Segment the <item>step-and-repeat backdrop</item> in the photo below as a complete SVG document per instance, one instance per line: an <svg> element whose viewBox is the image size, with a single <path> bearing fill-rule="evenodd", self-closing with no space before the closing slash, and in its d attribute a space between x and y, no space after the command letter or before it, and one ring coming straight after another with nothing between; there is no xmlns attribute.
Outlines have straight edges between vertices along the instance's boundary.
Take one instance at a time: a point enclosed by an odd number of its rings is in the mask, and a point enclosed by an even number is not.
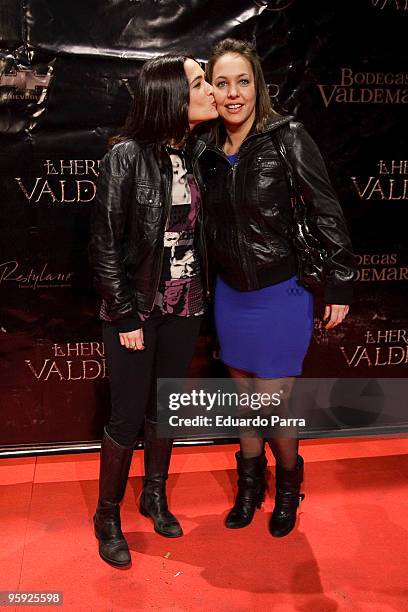
<svg viewBox="0 0 408 612"><path fill-rule="evenodd" d="M131 99L132 83L143 61L154 54L183 49L206 61L212 44L227 36L256 41L271 95L278 109L292 113L304 123L321 148L349 224L359 264L355 303L346 322L328 334L320 322L321 307L317 304L314 340L305 361L305 376L340 378L404 378L408 362L407 255L408 164L407 145L408 63L406 53L406 33L408 25L408 0L313 1L299 0L102 0L95 2L40 0L2 0L0 7L0 301L0 391L1 413L0 444L5 446L99 439L109 411L107 372L87 258L89 219L95 196L98 162L105 152L107 139L123 124ZM198 344L190 375L197 377L218 374L203 335ZM360 411L350 409L344 426L359 426ZM364 413L365 424L375 425L379 416L374 399L372 415Z"/></svg>

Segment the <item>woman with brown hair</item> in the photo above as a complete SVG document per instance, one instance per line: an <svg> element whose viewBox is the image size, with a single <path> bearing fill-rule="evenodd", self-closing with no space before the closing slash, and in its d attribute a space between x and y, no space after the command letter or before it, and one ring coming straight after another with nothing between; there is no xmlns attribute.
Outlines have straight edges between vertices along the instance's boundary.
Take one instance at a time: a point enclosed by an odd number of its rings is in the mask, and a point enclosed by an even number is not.
<svg viewBox="0 0 408 612"><path fill-rule="evenodd" d="M328 254L324 292L326 329L331 329L343 321L349 309L355 265L345 221L318 148L302 125L289 116L281 116L272 109L259 58L250 43L227 38L216 45L208 62L207 75L213 86L219 117L200 163L206 188L205 221L209 252L213 258L217 272L215 295L215 318L220 347L220 357L236 380L252 379L253 388L272 393L291 388L295 377L301 374L303 361L313 332L313 299L311 293L299 285L297 259L292 239L293 217L287 174L277 149L282 141L309 209L310 217ZM298 438L292 435L278 437L272 431L267 440L276 460L276 485L275 506L269 525L272 536L284 536L294 528L303 474L303 459L298 453ZM240 451L236 454L238 473L238 493L234 506L227 516L226 527L243 528L251 522L256 507L260 507L266 491L264 438L252 430L240 438Z"/></svg>

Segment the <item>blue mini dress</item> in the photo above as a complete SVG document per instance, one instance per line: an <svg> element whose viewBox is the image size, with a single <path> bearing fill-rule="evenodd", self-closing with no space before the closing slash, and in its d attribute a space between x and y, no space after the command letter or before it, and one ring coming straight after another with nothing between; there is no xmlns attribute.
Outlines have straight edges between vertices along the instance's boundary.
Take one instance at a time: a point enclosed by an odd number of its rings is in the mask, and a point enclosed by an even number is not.
<svg viewBox="0 0 408 612"><path fill-rule="evenodd" d="M300 375L302 371L303 361L312 337L313 329L313 295L297 283L297 276L259 290L247 291L238 291L228 285L219 275L216 280L215 299L215 320L220 347L220 358L228 366L249 372L260 378L280 378ZM229 156L230 163L235 163L237 156Z"/></svg>

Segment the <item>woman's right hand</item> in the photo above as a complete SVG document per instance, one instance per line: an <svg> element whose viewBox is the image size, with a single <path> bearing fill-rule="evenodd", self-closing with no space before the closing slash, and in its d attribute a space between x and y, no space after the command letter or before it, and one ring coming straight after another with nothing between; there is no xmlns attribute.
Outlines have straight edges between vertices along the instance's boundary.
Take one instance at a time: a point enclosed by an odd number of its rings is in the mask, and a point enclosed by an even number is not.
<svg viewBox="0 0 408 612"><path fill-rule="evenodd" d="M143 329L141 328L136 330L128 332L120 332L119 334L120 344L129 350L144 350L144 344Z"/></svg>

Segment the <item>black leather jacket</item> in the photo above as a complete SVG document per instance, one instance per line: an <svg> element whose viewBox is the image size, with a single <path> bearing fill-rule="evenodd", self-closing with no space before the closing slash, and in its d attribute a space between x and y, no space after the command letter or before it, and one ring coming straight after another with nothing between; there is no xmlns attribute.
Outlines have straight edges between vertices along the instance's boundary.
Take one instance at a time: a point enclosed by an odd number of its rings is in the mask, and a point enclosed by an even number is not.
<svg viewBox="0 0 408 612"><path fill-rule="evenodd" d="M94 208L91 223L91 238L89 248L90 263L93 270L95 288L105 301L109 318L116 322L119 331L130 331L141 327L141 322L137 312L148 312L152 310L156 293L160 280L164 247L164 233L172 202L172 185L173 175L171 160L165 148L155 145L142 145L133 140L127 140L116 145L106 154L101 163ZM195 172L196 162L206 145L200 140L189 152Z"/></svg>
<svg viewBox="0 0 408 612"><path fill-rule="evenodd" d="M214 145L209 144L200 159L202 178L206 187L205 221L208 251L222 277L230 286L243 291L255 290L290 278L297 273L296 259L291 241L292 213L289 191L285 173L282 168L271 135L275 130L279 130L297 177L299 186L310 209L310 215L328 252L328 271L324 294L325 302L329 304L350 304L352 297L352 286L355 273L355 262L345 221L339 204L328 177L324 162L316 145L300 123L292 121L293 117L276 117L262 133L250 133L241 146L237 163L231 167L224 153Z"/></svg>

